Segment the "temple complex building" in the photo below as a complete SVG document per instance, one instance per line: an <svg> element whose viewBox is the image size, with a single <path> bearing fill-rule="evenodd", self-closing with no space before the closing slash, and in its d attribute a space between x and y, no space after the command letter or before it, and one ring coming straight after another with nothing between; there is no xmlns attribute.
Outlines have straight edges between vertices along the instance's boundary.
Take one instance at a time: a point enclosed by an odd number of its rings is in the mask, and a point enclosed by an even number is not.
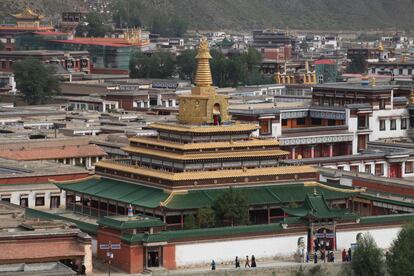
<svg viewBox="0 0 414 276"><path fill-rule="evenodd" d="M20 13L12 15L15 20L16 20L16 24L10 25L0 25L0 39L5 45L5 50L8 51L15 50L15 36L23 33L32 32L51 32L55 29L50 25L42 25L40 20L44 19L42 15L38 14L29 8L27 8Z"/></svg>
<svg viewBox="0 0 414 276"><path fill-rule="evenodd" d="M81 179L62 181L52 181L65 195L66 209L43 213L36 211L37 215L76 223L80 229L93 236L93 253L101 260L107 258L106 244L119 244L118 251L114 252L113 264L126 272L138 273L158 267L169 269L208 263L212 259L225 262L233 260L236 255L247 250L260 258L291 255L298 246L312 254L320 249L339 250L350 245L359 232L365 233L376 227L383 248L387 247L402 225L411 218L414 211L414 201L402 198L399 189L395 200L387 199L385 186L373 184L368 176L365 180L345 176L339 179L326 168L321 170L304 163L308 160L322 158L317 156L328 152L327 159L335 159L353 151L354 133L348 131L347 108L337 109L326 106L314 106L297 110L293 107L271 108L265 112L228 110L228 96L218 94L212 83L209 63L210 55L206 41L202 41L198 49L195 85L189 94L179 95L179 113L176 120L152 123L147 127L154 133L144 136L131 136L127 146L122 147L125 156L95 163L95 175ZM221 227L188 229L188 218L195 215L200 208L213 206L218 198L232 188L246 195L250 225L232 226L226 220ZM392 186L412 192L411 187L404 182ZM310 137L294 132L300 124L303 128ZM310 151L312 158L307 158L306 142L315 147ZM316 146L325 147L329 149L319 150ZM347 139L339 140L342 135ZM204 254L197 254L202 249Z"/></svg>

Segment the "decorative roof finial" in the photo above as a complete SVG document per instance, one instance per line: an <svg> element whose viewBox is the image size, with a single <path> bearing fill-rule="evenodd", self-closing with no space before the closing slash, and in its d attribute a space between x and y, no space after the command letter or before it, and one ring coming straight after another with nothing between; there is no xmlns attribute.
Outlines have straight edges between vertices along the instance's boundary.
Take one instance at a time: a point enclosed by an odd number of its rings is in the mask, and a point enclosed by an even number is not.
<svg viewBox="0 0 414 276"><path fill-rule="evenodd" d="M409 98L409 104L410 104L414 105L414 87L411 91Z"/></svg>
<svg viewBox="0 0 414 276"><path fill-rule="evenodd" d="M208 46L208 42L206 38L202 38L199 45L197 54L196 58L198 61L195 80L195 84L199 87L207 87L212 85L212 79L209 61L212 57L210 54L209 48Z"/></svg>
<svg viewBox="0 0 414 276"><path fill-rule="evenodd" d="M379 43L378 50L380 51L384 51L384 47L382 41Z"/></svg>

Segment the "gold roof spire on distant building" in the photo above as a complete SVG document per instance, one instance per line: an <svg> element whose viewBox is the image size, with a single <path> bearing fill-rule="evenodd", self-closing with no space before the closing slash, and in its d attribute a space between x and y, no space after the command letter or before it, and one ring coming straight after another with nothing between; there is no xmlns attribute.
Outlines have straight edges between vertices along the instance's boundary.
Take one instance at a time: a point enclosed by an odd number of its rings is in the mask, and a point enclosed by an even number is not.
<svg viewBox="0 0 414 276"><path fill-rule="evenodd" d="M410 104L414 105L414 87L411 91L409 98L409 104Z"/></svg>
<svg viewBox="0 0 414 276"><path fill-rule="evenodd" d="M199 87L207 87L212 85L212 79L209 61L212 57L210 53L208 45L208 41L204 38L203 38L200 43L199 47L198 48L198 52L196 58L198 61L195 80L195 84Z"/></svg>
<svg viewBox="0 0 414 276"><path fill-rule="evenodd" d="M26 9L20 13L16 14L13 14L12 16L17 19L40 19L44 17L44 16L41 15L36 13L28 7L26 7Z"/></svg>
<svg viewBox="0 0 414 276"><path fill-rule="evenodd" d="M379 43L378 50L380 51L384 51L384 47L382 41Z"/></svg>

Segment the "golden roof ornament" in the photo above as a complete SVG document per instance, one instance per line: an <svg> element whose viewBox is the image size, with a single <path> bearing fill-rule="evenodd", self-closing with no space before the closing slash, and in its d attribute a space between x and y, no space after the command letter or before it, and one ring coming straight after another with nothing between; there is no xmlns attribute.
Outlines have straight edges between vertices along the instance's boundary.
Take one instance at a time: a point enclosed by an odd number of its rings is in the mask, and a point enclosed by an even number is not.
<svg viewBox="0 0 414 276"><path fill-rule="evenodd" d="M384 47L382 42L380 42L378 48L379 51L384 51Z"/></svg>
<svg viewBox="0 0 414 276"><path fill-rule="evenodd" d="M411 91L409 98L409 104L410 104L414 105L414 87Z"/></svg>
<svg viewBox="0 0 414 276"><path fill-rule="evenodd" d="M212 57L210 53L208 45L208 41L204 38L202 38L197 52L196 58L198 61L195 80L195 84L199 87L207 87L212 85L212 79L209 61Z"/></svg>
<svg viewBox="0 0 414 276"><path fill-rule="evenodd" d="M40 19L44 17L44 16L41 15L36 13L28 7L26 7L26 9L20 13L16 14L13 14L12 16L17 19Z"/></svg>

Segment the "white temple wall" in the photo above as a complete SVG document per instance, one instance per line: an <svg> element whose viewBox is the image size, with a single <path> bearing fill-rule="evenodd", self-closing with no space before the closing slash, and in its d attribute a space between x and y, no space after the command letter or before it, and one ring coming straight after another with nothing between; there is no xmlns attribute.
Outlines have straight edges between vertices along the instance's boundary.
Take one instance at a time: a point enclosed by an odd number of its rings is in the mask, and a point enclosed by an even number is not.
<svg viewBox="0 0 414 276"><path fill-rule="evenodd" d="M307 243L307 232L292 234L291 235L256 238L243 237L238 240L228 240L201 242L196 242L189 244L176 244L175 253L177 267L206 263L211 263L212 259L217 263L233 261L237 255L240 259L242 264L247 254L250 258L253 254L257 259L268 258L279 256L290 256L294 254L297 249L298 238L303 237L306 245Z"/></svg>
<svg viewBox="0 0 414 276"><path fill-rule="evenodd" d="M339 250L348 249L352 243L356 243L356 238L359 232L364 235L368 233L372 236L379 247L383 249L388 249L391 245L394 239L396 239L398 234L401 228L396 226L391 228L373 229L354 230L348 231L341 231L336 233L337 241L337 249Z"/></svg>

